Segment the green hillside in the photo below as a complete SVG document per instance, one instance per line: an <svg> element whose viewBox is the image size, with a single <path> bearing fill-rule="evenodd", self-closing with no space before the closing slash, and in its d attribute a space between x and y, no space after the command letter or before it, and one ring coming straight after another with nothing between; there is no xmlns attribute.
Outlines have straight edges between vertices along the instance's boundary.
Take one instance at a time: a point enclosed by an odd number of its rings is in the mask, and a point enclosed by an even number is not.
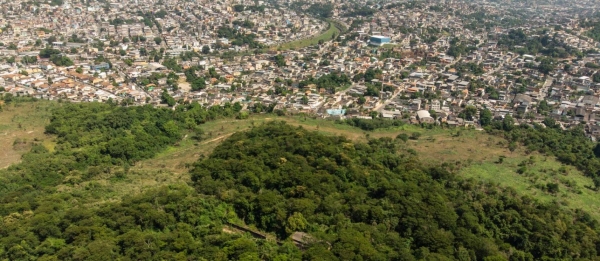
<svg viewBox="0 0 600 261"><path fill-rule="evenodd" d="M124 107L94 103L76 104L44 102L5 105L0 115L0 125L17 136L31 130L38 135L30 139L16 153L23 155L21 161L0 172L0 260L279 260L537 260L592 259L597 256L599 207L600 201L588 167L569 161L571 153L594 163L593 144L574 132L563 134L553 129L540 130L526 127L500 131L502 123L486 131L424 127L376 121L351 125L303 116L278 116L274 114L253 114L248 119L236 120L240 106L234 105L206 109L194 104L178 106L177 110L143 107ZM298 248L287 237L298 231L308 233L304 247ZM267 236L257 237L238 229L237 225ZM553 139L569 140L570 147L554 143Z"/></svg>

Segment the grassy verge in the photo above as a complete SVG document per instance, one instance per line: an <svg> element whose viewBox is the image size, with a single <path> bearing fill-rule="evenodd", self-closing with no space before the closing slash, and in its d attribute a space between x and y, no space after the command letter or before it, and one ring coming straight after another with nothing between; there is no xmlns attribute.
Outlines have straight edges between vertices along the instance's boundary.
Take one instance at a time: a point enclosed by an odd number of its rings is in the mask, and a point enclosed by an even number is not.
<svg viewBox="0 0 600 261"><path fill-rule="evenodd" d="M298 49L318 44L320 40L327 41L331 40L333 35L339 35L341 31L341 26L333 21L329 21L329 26L327 30L321 34L311 37L307 39L303 39L282 44L282 45L277 46L277 49L283 50Z"/></svg>
<svg viewBox="0 0 600 261"><path fill-rule="evenodd" d="M392 49L396 47L398 47L398 45L396 44L385 44L381 46L381 48L386 49Z"/></svg>

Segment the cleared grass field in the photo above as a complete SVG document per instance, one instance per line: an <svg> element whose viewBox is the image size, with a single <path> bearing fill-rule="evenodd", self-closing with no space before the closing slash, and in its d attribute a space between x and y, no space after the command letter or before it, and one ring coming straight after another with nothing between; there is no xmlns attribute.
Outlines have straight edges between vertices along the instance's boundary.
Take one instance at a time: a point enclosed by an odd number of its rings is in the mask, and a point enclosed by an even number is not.
<svg viewBox="0 0 600 261"><path fill-rule="evenodd" d="M542 202L550 202L555 201L568 208L575 209L582 209L589 213L597 219L600 219L600 193L594 189L594 185L591 179L584 176L581 172L570 166L565 166L551 157L547 157L537 154L526 156L517 152L515 155L505 158L502 163L488 161L480 163L475 163L461 170L460 174L465 177L496 184L506 187L511 187L521 194L530 196ZM556 185L558 189L551 189L552 184Z"/></svg>
<svg viewBox="0 0 600 261"><path fill-rule="evenodd" d="M503 143L504 140L479 131L471 130L425 129L411 125L368 132L352 126L341 124L337 124L333 121L300 116L291 116L255 115L246 120L225 119L206 123L202 126L205 132L205 139L198 142L186 136L177 146L170 147L153 159L144 161L136 165L132 170L155 170L160 169L176 173L187 173L186 167L192 164L202 156L208 156L219 143L235 132L247 130L253 126L272 121L283 121L295 126L300 126L308 130L315 131L328 135L340 135L345 136L352 140L362 142L366 141L367 137L374 138L388 137L394 138L401 133L411 134L417 132L421 134L419 140L410 140L401 146L405 149L414 149L427 162L437 163L447 161L462 161L481 162L488 160L496 159L501 155L511 154Z"/></svg>
<svg viewBox="0 0 600 261"><path fill-rule="evenodd" d="M321 34L305 39L290 42L274 47L277 49L283 50L298 49L318 44L320 40L327 41L331 40L334 34L339 35L341 31L333 21L329 21L329 27L326 31Z"/></svg>
<svg viewBox="0 0 600 261"><path fill-rule="evenodd" d="M30 149L31 144L34 140L43 141L44 146L50 150L54 147L51 137L47 137L44 133L44 127L49 123L52 107L60 106L59 102L39 101L34 103L32 102L12 103L1 107L4 109L0 112L0 149L0 170L20 161L22 155Z"/></svg>

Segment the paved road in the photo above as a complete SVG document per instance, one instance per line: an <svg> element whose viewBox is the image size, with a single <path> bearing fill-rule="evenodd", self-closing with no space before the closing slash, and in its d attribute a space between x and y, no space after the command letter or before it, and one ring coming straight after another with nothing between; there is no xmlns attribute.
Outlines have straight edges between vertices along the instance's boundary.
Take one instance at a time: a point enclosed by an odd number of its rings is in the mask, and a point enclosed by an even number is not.
<svg viewBox="0 0 600 261"><path fill-rule="evenodd" d="M551 77L547 77L547 78L540 91L541 96L543 96L540 98L545 98L547 97L551 86L554 80L555 79Z"/></svg>
<svg viewBox="0 0 600 261"><path fill-rule="evenodd" d="M379 105L376 106L373 110L375 111L382 112L385 107L386 106L397 97L397 95L401 93L403 91L399 91L395 93L390 98L385 100L384 102ZM400 88L400 86L393 84L388 84L386 85L390 85L396 88Z"/></svg>

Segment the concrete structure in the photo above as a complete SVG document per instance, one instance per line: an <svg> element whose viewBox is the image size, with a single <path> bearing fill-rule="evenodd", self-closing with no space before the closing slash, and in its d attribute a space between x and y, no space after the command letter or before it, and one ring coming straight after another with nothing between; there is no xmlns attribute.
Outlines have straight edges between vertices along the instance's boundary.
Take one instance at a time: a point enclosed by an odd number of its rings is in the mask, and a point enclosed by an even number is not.
<svg viewBox="0 0 600 261"><path fill-rule="evenodd" d="M425 110L421 110L417 111L417 119L422 123L433 123L434 121L434 120L431 116L429 112Z"/></svg>
<svg viewBox="0 0 600 261"><path fill-rule="evenodd" d="M372 36L371 37L369 43L372 45L378 46L382 46L383 45L391 42L391 39L388 37L376 35Z"/></svg>
<svg viewBox="0 0 600 261"><path fill-rule="evenodd" d="M98 71L96 70L108 69L106 70L110 69L110 65L108 63L104 62L101 63L96 65L90 65L90 70L95 70Z"/></svg>

